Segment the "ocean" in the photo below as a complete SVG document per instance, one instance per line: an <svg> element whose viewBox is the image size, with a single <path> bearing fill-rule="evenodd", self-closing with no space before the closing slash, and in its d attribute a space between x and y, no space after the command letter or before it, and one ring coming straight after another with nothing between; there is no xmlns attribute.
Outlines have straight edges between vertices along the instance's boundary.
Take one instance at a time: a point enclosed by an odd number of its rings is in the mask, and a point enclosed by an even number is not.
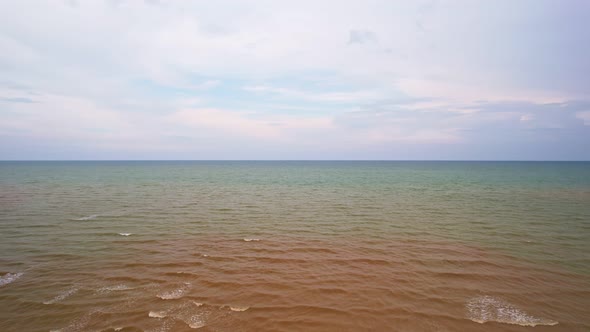
<svg viewBox="0 0 590 332"><path fill-rule="evenodd" d="M305 161L0 161L0 331L338 331L590 331L590 162Z"/></svg>

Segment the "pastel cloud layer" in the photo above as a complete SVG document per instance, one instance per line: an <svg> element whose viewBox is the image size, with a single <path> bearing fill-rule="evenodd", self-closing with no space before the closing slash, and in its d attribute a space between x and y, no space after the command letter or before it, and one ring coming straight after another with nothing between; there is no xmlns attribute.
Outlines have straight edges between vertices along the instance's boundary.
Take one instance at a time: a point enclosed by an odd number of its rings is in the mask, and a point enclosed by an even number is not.
<svg viewBox="0 0 590 332"><path fill-rule="evenodd" d="M96 1L22 1L0 2L0 159L477 159L590 160L590 33L590 2L549 0L447 1L271 1L160 1L118 0Z"/></svg>

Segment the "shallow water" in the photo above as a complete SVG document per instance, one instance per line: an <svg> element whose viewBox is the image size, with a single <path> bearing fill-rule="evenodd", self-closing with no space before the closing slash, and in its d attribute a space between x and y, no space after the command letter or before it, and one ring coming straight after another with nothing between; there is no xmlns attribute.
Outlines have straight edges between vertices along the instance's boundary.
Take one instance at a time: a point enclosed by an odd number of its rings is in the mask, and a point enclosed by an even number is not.
<svg viewBox="0 0 590 332"><path fill-rule="evenodd" d="M590 163L508 162L0 162L0 330L5 331L280 331L536 331L588 331L590 321Z"/></svg>

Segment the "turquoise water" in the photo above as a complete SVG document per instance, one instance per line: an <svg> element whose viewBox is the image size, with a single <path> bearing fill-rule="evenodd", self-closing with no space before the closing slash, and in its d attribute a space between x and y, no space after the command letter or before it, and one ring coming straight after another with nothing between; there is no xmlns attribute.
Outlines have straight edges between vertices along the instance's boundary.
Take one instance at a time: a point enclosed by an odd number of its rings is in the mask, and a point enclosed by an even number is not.
<svg viewBox="0 0 590 332"><path fill-rule="evenodd" d="M0 162L0 276L4 275L5 284L0 287L0 305L17 306L1 315L7 330L45 330L62 327L83 313L54 311L33 305L52 298L52 292L82 297L81 292L67 293L72 283L90 289L89 284L103 282L91 273L98 268L108 269L124 261L146 255L148 249L137 247L144 243L190 250L179 243L217 238L261 240L246 243L259 246L269 239L302 240L334 244L333 251L357 240L361 251L370 240L385 244L422 242L451 244L509 258L531 267L573 275L584 283L590 276L590 162L487 162L291 161L96 161L24 162ZM590 326L581 315L572 318L550 317L573 329ZM54 275L50 272L61 268L82 273L77 278ZM25 320L28 313L46 318L43 328ZM185 260L174 251L159 257L163 261ZM27 305L14 303L26 291ZM90 307L96 299L77 299ZM572 306L580 305L580 297L572 296ZM588 294L590 290L582 287L580 295ZM405 259L416 254L409 250ZM44 295L36 299L34 292Z"/></svg>
<svg viewBox="0 0 590 332"><path fill-rule="evenodd" d="M335 162L295 161L291 162L191 161L107 161L99 162L0 162L0 181L3 201L2 208L3 234L17 233L10 217L17 217L25 225L42 227L56 220L68 220L96 214L101 215L115 214L135 210L139 213L155 213L125 229L137 232L148 224L156 227L142 231L161 231L164 236L175 231L175 222L183 222L175 213L170 221L165 219L167 211L183 211L206 223L194 226L190 231L231 231L236 227L245 227L256 232L276 232L331 235L346 233L360 233L378 236L383 232L403 236L424 236L450 239L492 247L517 255L523 255L537 260L562 264L581 271L590 272L590 162ZM234 223L230 219L239 217L242 209L253 216Z"/></svg>

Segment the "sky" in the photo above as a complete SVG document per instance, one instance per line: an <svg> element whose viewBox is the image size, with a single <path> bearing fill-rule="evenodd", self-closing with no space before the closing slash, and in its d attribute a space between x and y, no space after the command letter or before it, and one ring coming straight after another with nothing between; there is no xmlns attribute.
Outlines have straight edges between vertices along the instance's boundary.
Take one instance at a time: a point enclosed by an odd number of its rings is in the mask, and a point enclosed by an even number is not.
<svg viewBox="0 0 590 332"><path fill-rule="evenodd" d="M292 159L397 160L590 160L590 0L395 1L299 0L295 1L73 0L0 1L0 160L99 160L103 159L278 160Z"/></svg>

